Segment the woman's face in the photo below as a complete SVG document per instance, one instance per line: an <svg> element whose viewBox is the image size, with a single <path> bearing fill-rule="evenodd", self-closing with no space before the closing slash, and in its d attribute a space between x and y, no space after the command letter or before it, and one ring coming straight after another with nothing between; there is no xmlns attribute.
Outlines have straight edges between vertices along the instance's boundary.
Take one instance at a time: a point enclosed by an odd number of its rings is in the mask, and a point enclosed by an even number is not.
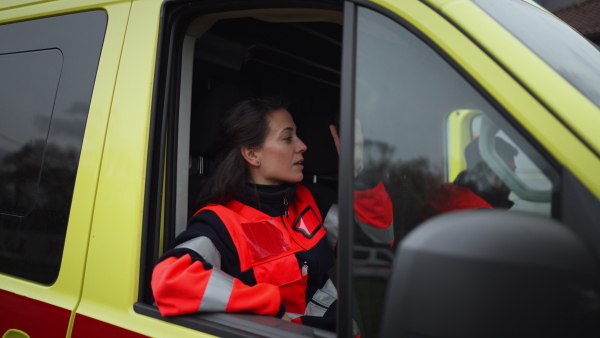
<svg viewBox="0 0 600 338"><path fill-rule="evenodd" d="M256 160L260 163L252 167L251 174L252 183L258 184L271 185L281 184L286 182L293 183L300 182L303 178L303 153L307 150L307 146L296 136L296 127L290 114L285 108L271 113L268 117L269 129L264 143L260 149L255 150Z"/></svg>

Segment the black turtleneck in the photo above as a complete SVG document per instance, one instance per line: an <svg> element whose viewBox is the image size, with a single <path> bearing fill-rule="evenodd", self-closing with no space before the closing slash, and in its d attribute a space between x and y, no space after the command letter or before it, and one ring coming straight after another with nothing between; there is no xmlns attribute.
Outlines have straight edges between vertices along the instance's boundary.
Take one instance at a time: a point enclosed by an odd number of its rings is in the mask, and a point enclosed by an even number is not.
<svg viewBox="0 0 600 338"><path fill-rule="evenodd" d="M293 201L296 191L296 185L291 183L286 183L279 185L271 185L245 184L242 194L236 199L240 202L258 210L272 217L277 217L285 213L289 204Z"/></svg>

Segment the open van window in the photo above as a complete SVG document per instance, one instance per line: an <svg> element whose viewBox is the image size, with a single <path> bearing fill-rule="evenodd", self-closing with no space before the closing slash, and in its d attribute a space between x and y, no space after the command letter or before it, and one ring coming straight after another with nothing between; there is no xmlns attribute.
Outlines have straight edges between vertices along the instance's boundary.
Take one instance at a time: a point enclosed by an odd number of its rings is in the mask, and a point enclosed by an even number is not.
<svg viewBox="0 0 600 338"><path fill-rule="evenodd" d="M313 8L276 7L272 8L252 7L251 3L242 9L214 2L185 7L185 13L177 9L177 4L166 4L165 9L170 25L164 28L160 66L161 71L156 94L162 105L158 105L155 112L154 145L147 223L139 303L135 307L143 313L159 318L158 310L150 308L153 301L149 283L154 263L175 237L186 228L187 221L197 210L196 199L206 179L213 172L219 145L219 131L226 111L244 98L271 96L284 98L298 128L298 135L310 149L305 155L304 184L312 186L332 202L337 198L337 152L328 127L339 115L342 24L342 9L336 5L318 5ZM215 331L186 320L181 325L216 334L235 334L236 330L227 324ZM259 321L279 319L247 317L246 325L261 325ZM206 315L202 318L233 318L228 314ZM307 327L303 334L312 335L313 329Z"/></svg>

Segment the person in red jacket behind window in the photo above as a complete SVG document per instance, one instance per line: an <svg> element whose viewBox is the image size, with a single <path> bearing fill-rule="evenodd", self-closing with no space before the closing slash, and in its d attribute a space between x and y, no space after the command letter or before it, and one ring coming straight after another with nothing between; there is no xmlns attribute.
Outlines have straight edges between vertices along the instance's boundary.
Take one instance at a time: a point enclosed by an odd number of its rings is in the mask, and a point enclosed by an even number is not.
<svg viewBox="0 0 600 338"><path fill-rule="evenodd" d="M429 218L441 213L464 210L491 209L510 209L514 204L509 198L510 190L483 160L479 152L478 139L474 139L465 149L465 156L467 164L467 169L461 172L452 183L445 183L436 189L420 214L423 219ZM515 158L518 154L518 149L499 137L495 137L495 150L510 169L516 170Z"/></svg>
<svg viewBox="0 0 600 338"><path fill-rule="evenodd" d="M337 243L338 224L337 208L318 201L307 188L297 183L303 179L303 154L308 148L297 136L295 124L285 105L275 99L245 99L229 111L223 125L224 149L220 163L202 191L199 201L203 207L190 219L187 229L175 239L171 249L162 256L154 269L151 283L155 301L162 315L167 316L198 312L242 312L273 316L286 320L335 331L335 319L337 292L327 273L334 266L334 250ZM391 201L382 186L377 186L371 194L365 193L364 204L373 203L373 195L380 194L387 206L388 220L391 224ZM381 220L375 220L375 227L380 227ZM354 204L360 209L360 197Z"/></svg>

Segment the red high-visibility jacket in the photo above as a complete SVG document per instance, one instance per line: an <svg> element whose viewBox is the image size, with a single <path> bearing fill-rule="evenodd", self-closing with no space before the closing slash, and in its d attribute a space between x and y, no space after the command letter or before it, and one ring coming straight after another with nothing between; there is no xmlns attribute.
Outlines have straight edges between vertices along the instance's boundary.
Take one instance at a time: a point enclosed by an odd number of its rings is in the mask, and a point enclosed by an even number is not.
<svg viewBox="0 0 600 338"><path fill-rule="evenodd" d="M246 186L242 196L224 206L212 205L202 209L191 219L187 230L177 237L172 248L162 256L153 273L152 286L156 302L163 316L197 312L248 312L281 317L285 311L294 321L335 331L335 309L337 292L327 273L334 265L333 250L337 243L338 226L337 219L337 207L315 202L313 196L304 186L287 184L279 187ZM386 211L374 216L372 227L387 232L392 228L391 201L381 184L370 193L356 195L355 208L360 223L367 222L368 210ZM375 198L379 194L383 194L383 198Z"/></svg>
<svg viewBox="0 0 600 338"><path fill-rule="evenodd" d="M482 198L469 189L450 183L445 183L435 190L431 197L428 201L426 206L420 213L421 218L426 219L441 213L445 213L455 211L485 209L492 209L493 207Z"/></svg>
<svg viewBox="0 0 600 338"><path fill-rule="evenodd" d="M281 317L286 310L293 318L294 314L330 318L335 327L333 309L329 311L337 298L337 292L327 273L334 265L333 251L327 242L322 213L308 189L300 185L286 185L281 191L269 192L246 187L244 195L224 206L212 205L201 209L190 221L189 228L175 240L174 247L163 256L153 272L152 286L156 302L163 316L197 312L248 312Z"/></svg>

